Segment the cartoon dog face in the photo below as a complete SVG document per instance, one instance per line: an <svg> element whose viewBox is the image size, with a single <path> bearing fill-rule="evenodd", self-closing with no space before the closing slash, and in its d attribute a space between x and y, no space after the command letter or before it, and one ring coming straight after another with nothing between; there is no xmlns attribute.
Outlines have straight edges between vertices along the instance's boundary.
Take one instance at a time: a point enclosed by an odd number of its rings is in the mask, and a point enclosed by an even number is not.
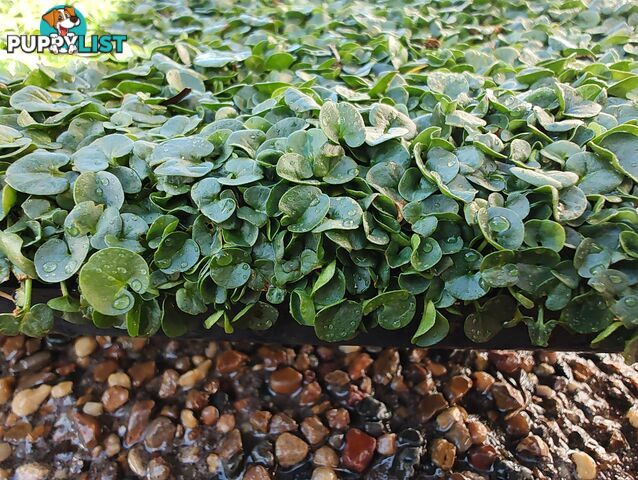
<svg viewBox="0 0 638 480"><path fill-rule="evenodd" d="M80 24L80 20L78 16L76 16L74 8L67 6L61 9L55 9L42 16L42 19L52 27L56 29L59 35L66 36L69 29L76 27Z"/></svg>

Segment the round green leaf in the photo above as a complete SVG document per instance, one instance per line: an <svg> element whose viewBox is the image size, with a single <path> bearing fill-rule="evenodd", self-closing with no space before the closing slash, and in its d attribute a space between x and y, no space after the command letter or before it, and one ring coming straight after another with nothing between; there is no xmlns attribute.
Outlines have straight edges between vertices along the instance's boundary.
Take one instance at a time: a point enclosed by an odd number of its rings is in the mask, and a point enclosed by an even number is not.
<svg viewBox="0 0 638 480"><path fill-rule="evenodd" d="M345 341L354 338L362 319L362 309L361 304L350 300L345 300L335 305L329 306L319 311L316 317L314 326L317 337L324 341L330 342Z"/></svg>
<svg viewBox="0 0 638 480"><path fill-rule="evenodd" d="M70 185L67 176L58 170L69 163L69 157L61 153L53 153L41 150L38 150L23 157L15 161L7 168L5 180L14 189L20 192L36 195L54 195L66 191Z"/></svg>
<svg viewBox="0 0 638 480"><path fill-rule="evenodd" d="M107 248L94 253L82 268L79 275L79 284L82 295L91 306L98 312L105 315L122 315L134 307L135 299L129 289L138 294L143 294L148 289L150 282L148 266L140 255L121 248Z"/></svg>

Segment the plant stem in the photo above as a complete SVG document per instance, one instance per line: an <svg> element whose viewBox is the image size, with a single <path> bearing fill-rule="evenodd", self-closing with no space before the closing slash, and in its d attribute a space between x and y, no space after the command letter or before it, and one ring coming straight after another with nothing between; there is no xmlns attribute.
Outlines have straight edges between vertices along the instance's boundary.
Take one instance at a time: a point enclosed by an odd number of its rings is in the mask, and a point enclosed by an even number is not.
<svg viewBox="0 0 638 480"><path fill-rule="evenodd" d="M62 295L66 297L69 295L68 288L66 285L65 281L61 281L60 283L60 287Z"/></svg>
<svg viewBox="0 0 638 480"><path fill-rule="evenodd" d="M31 306L32 286L32 280L31 278L27 278L24 282L24 293L25 299L23 309L24 313L25 312L29 311Z"/></svg>

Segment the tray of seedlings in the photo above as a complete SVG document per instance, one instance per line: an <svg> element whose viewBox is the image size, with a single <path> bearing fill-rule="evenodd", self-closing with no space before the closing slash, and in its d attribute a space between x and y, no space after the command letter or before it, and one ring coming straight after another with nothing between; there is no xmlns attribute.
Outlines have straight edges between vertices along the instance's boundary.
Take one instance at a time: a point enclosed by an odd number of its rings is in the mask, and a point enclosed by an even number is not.
<svg viewBox="0 0 638 480"><path fill-rule="evenodd" d="M267 11L262 18L197 8L178 22L190 31L188 41L167 30L169 42L131 49L128 58L106 57L100 62L68 62L60 69L3 68L0 75L0 278L4 294L0 333L40 336L52 330L72 335L117 331L131 336L168 335L284 342L587 350L624 351L630 361L638 353L638 156L636 48L611 34L598 14L573 17L568 38L583 38L577 46L542 29L533 40L507 14L496 27L492 10L476 5L472 14L450 19L446 9L435 19L399 15L391 5L370 13L370 23L352 13L328 29L309 9L286 12L295 29L273 28ZM135 47L146 26L131 26L130 41Z"/></svg>

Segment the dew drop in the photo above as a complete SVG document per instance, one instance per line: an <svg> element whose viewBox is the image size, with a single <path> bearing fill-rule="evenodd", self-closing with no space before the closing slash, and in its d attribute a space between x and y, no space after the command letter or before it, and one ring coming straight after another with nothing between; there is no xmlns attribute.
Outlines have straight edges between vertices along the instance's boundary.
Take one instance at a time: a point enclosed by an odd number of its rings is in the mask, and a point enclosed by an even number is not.
<svg viewBox="0 0 638 480"><path fill-rule="evenodd" d="M184 269L187 268L188 264L187 262L183 261L180 264L180 268Z"/></svg>
<svg viewBox="0 0 638 480"><path fill-rule="evenodd" d="M605 269L605 266L601 264L597 265L596 265L590 268L590 273L594 275L601 271Z"/></svg>
<svg viewBox="0 0 638 480"><path fill-rule="evenodd" d="M622 277L621 277L618 275L609 275L609 280L614 284L618 284L622 283Z"/></svg>
<svg viewBox="0 0 638 480"><path fill-rule="evenodd" d="M117 272L121 274L125 274L126 272L126 268L122 267L117 267Z"/></svg>
<svg viewBox="0 0 638 480"><path fill-rule="evenodd" d="M70 274L74 272L77 266L77 262L74 260L70 260L64 268L65 272L65 273Z"/></svg>
<svg viewBox="0 0 638 480"><path fill-rule="evenodd" d="M49 273L50 273L54 272L57 268L57 263L53 262L46 262L45 264L44 262L43 268L44 272Z"/></svg>
<svg viewBox="0 0 638 480"><path fill-rule="evenodd" d="M141 281L137 279L134 279L130 281L130 285L133 290L138 293L142 291L143 285Z"/></svg>
<svg viewBox="0 0 638 480"><path fill-rule="evenodd" d="M497 233L501 233L509 229L511 225L508 219L502 216L496 216L488 221L488 225L491 231Z"/></svg>
<svg viewBox="0 0 638 480"><path fill-rule="evenodd" d="M70 236L75 237L79 236L80 232L80 231L77 227L73 226L67 229L67 232Z"/></svg>
<svg viewBox="0 0 638 480"><path fill-rule="evenodd" d="M242 266L242 269L245 270L249 270L250 268L251 267L247 264L245 262Z"/></svg>
<svg viewBox="0 0 638 480"><path fill-rule="evenodd" d="M625 305L631 308L632 308L638 305L638 300L635 296L631 296L624 299L624 301Z"/></svg>
<svg viewBox="0 0 638 480"><path fill-rule="evenodd" d="M355 211L357 210L351 210L349 211L348 212L348 216L355 216L357 212Z"/></svg>
<svg viewBox="0 0 638 480"><path fill-rule="evenodd" d="M102 188L98 188L100 187L96 188L96 194L101 195L103 194L103 192Z"/></svg>
<svg viewBox="0 0 638 480"><path fill-rule="evenodd" d="M113 305L114 308L119 310L123 310L129 307L131 302L130 298L129 297L125 295L121 295L114 300Z"/></svg>
<svg viewBox="0 0 638 480"><path fill-rule="evenodd" d="M109 185L109 179L105 177L103 179L102 177L100 181L101 183L101 184L105 186Z"/></svg>
<svg viewBox="0 0 638 480"><path fill-rule="evenodd" d="M348 219L344 221L344 226L349 227L353 226L354 225L354 221L350 219Z"/></svg>
<svg viewBox="0 0 638 480"><path fill-rule="evenodd" d="M429 242L425 243L424 243L421 248L424 253L428 253L432 251L433 249L433 247L431 243Z"/></svg>
<svg viewBox="0 0 638 480"><path fill-rule="evenodd" d="M465 253L464 256L467 262L475 262L477 259L478 261L479 256L476 252L470 251L469 251Z"/></svg>

